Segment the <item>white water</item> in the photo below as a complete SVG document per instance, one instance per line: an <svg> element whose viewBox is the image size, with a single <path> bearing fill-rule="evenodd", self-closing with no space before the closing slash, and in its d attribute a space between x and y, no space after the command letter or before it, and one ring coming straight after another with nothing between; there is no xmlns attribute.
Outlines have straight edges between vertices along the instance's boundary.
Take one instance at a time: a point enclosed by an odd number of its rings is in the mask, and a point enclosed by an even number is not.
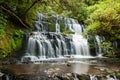
<svg viewBox="0 0 120 80"><path fill-rule="evenodd" d="M60 26L56 21L56 33L60 33Z"/></svg>
<svg viewBox="0 0 120 80"><path fill-rule="evenodd" d="M57 58L64 58L68 57L77 58L81 58L90 56L89 47L87 39L82 36L82 34L83 26L79 24L77 20L69 18L65 18L64 21L65 25L65 29L67 29L75 33L71 35L73 36L69 38L68 38L65 36L61 35L60 28L61 27L59 23L58 24L58 19L59 19L57 15L57 19L55 25L55 32L43 32L46 31L43 27L46 27L42 23L43 17L44 19L43 15L40 15L40 13L38 19L37 23L35 23L37 26L37 28L38 30L34 32L29 36L27 49L26 52L26 56L37 56L38 59L42 59ZM38 26L40 27L42 26L43 29L41 29L39 30ZM41 26L37 25L38 23L41 24ZM42 30L44 31L41 31Z"/></svg>
<svg viewBox="0 0 120 80"><path fill-rule="evenodd" d="M116 78L117 77L113 75L109 75L102 77L100 76L102 75L89 75L90 79L91 80L120 80Z"/></svg>
<svg viewBox="0 0 120 80"><path fill-rule="evenodd" d="M97 49L96 52L98 56L100 56L102 52L102 50L100 46L102 41L101 42L100 36L96 35L95 37L97 42L98 48L95 49Z"/></svg>
<svg viewBox="0 0 120 80"><path fill-rule="evenodd" d="M102 42L106 41L105 40L105 38L103 37L101 37L97 35L96 34L95 38L97 42L96 45L96 53L98 57L101 57L103 52L103 51L107 52L107 50L108 49L104 48L105 49L104 51L101 47Z"/></svg>
<svg viewBox="0 0 120 80"><path fill-rule="evenodd" d="M78 21L70 18L68 19L66 19L66 24L69 29L75 33L75 35L74 33L72 38L73 44L75 48L76 54L75 56L79 56L77 57L84 56L90 56L90 53L87 39L82 36L82 27L83 29L82 25L79 24Z"/></svg>

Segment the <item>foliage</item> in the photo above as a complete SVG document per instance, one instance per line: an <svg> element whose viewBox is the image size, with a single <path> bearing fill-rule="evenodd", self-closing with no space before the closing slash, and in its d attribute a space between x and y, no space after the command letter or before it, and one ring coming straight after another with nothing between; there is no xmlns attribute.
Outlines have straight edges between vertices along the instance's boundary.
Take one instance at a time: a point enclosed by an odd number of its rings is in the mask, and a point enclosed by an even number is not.
<svg viewBox="0 0 120 80"><path fill-rule="evenodd" d="M84 3L90 6L91 5L97 4L99 1L103 1L101 0L83 0Z"/></svg>
<svg viewBox="0 0 120 80"><path fill-rule="evenodd" d="M7 51L3 50L0 50L0 59L1 59L5 58L8 54Z"/></svg>
<svg viewBox="0 0 120 80"><path fill-rule="evenodd" d="M105 55L106 54L113 55L115 52L114 48L112 46L111 42L102 42L101 46L100 46L102 49Z"/></svg>
<svg viewBox="0 0 120 80"><path fill-rule="evenodd" d="M4 30L7 23L7 16L3 15L5 14L0 13L0 38L3 38L5 33Z"/></svg>
<svg viewBox="0 0 120 80"><path fill-rule="evenodd" d="M12 45L13 49L20 49L22 45L22 41L24 32L21 30L17 30L13 32L12 37Z"/></svg>
<svg viewBox="0 0 120 80"><path fill-rule="evenodd" d="M64 9L62 10L60 14L64 16L71 17L77 19L78 19L78 20L83 22L87 17L87 5L80 0L67 0L63 1L59 1L60 5L62 5Z"/></svg>
<svg viewBox="0 0 120 80"><path fill-rule="evenodd" d="M13 38L23 38L23 35L25 33L21 30L17 30L15 31L13 32L15 33L12 33Z"/></svg>
<svg viewBox="0 0 120 80"><path fill-rule="evenodd" d="M4 34L3 38L0 39L0 59L4 58L8 56L11 56L14 52L15 51L20 50L22 45L22 41L24 32L20 29L15 27L15 25L14 25L9 21L8 21L6 26L5 27L4 31L5 33L4 32L5 36Z"/></svg>
<svg viewBox="0 0 120 80"><path fill-rule="evenodd" d="M10 54L10 49L9 45L4 37L3 39L2 37L2 40L0 40L0 59L4 58L8 55Z"/></svg>
<svg viewBox="0 0 120 80"><path fill-rule="evenodd" d="M120 17L119 19L120 13L120 3L116 2L117 1L112 1L112 2L108 0L109 1L105 1L100 3L93 6L88 7L88 14L91 14L87 17L89 18L86 20L87 25L88 23L88 28L86 29L86 33L90 35L94 35L92 34L96 35L95 34L104 36L106 39L107 40L113 41L117 39L120 39L120 34L119 36L120 32Z"/></svg>

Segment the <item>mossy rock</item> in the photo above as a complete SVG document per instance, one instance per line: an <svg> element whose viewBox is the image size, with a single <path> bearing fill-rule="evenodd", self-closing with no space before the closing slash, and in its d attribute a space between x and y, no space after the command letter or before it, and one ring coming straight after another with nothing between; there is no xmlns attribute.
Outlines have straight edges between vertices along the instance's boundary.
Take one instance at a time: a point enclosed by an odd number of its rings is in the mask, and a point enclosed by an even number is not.
<svg viewBox="0 0 120 80"><path fill-rule="evenodd" d="M69 67L73 66L72 65L72 64L68 62L66 65Z"/></svg>
<svg viewBox="0 0 120 80"><path fill-rule="evenodd" d="M62 33L64 35L70 34L74 34L75 33L69 30L67 30Z"/></svg>
<svg viewBox="0 0 120 80"><path fill-rule="evenodd" d="M89 76L84 74L80 74L82 75L77 75L77 78L80 80L89 80Z"/></svg>

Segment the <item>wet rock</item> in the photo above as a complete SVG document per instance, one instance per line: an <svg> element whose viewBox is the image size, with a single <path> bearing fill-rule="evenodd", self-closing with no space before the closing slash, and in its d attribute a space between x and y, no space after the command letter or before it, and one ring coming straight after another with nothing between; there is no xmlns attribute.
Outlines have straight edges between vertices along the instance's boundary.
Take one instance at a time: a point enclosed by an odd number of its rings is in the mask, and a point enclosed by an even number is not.
<svg viewBox="0 0 120 80"><path fill-rule="evenodd" d="M14 75L16 73L14 71L6 68L2 68L0 69L1 73L9 75L12 74Z"/></svg>
<svg viewBox="0 0 120 80"><path fill-rule="evenodd" d="M3 75L0 76L0 80L15 80L15 76L16 76L14 72L13 71L9 69L1 68L0 70L1 72L0 73Z"/></svg>
<svg viewBox="0 0 120 80"><path fill-rule="evenodd" d="M120 75L118 75L115 77L119 80L120 80Z"/></svg>
<svg viewBox="0 0 120 80"><path fill-rule="evenodd" d="M77 75L77 78L80 80L89 80L89 76L84 74L80 74L82 75Z"/></svg>
<svg viewBox="0 0 120 80"><path fill-rule="evenodd" d="M70 64L72 63L67 62L66 66L67 65L69 67L73 66Z"/></svg>
<svg viewBox="0 0 120 80"><path fill-rule="evenodd" d="M2 78L4 75L4 73L0 72L0 80L2 80Z"/></svg>
<svg viewBox="0 0 120 80"><path fill-rule="evenodd" d="M5 65L16 64L19 62L16 58L7 58L2 60L2 65Z"/></svg>
<svg viewBox="0 0 120 80"><path fill-rule="evenodd" d="M71 73L64 73L56 75L57 78L61 80L74 80L74 78Z"/></svg>
<svg viewBox="0 0 120 80"><path fill-rule="evenodd" d="M0 76L1 78L4 74L5 73L0 72Z"/></svg>
<svg viewBox="0 0 120 80"><path fill-rule="evenodd" d="M12 70L6 69L1 69L1 73L5 74L1 77L0 76L0 80L120 80L120 74L118 70L116 73L112 74L108 73L110 74L101 74L103 73L99 74L95 75L97 74L82 74L72 73L68 72L70 73L60 72L60 68L49 68L43 71L40 71L36 73L32 74L25 74L15 75L15 74Z"/></svg>
<svg viewBox="0 0 120 80"><path fill-rule="evenodd" d="M102 72L109 73L110 70L108 68L102 67L96 67L94 68Z"/></svg>
<svg viewBox="0 0 120 80"><path fill-rule="evenodd" d="M100 75L91 74L87 75L89 74L83 74L79 75L81 74L71 73L59 73L55 72L57 73L52 73L48 74L45 72L41 72L37 74L30 74L20 75L16 77L16 80L120 80L120 76L118 75L116 75L116 76L112 74L104 75L100 74Z"/></svg>
<svg viewBox="0 0 120 80"><path fill-rule="evenodd" d="M118 58L99 58L98 61L99 63L107 65L112 65L110 64L115 65L120 65L119 62L120 64L120 59Z"/></svg>

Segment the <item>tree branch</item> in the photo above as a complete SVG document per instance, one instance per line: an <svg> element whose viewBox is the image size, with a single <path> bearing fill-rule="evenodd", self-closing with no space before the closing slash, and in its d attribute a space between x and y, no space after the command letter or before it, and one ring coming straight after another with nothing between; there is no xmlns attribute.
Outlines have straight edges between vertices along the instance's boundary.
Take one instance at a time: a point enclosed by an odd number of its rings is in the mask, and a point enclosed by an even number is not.
<svg viewBox="0 0 120 80"><path fill-rule="evenodd" d="M28 29L29 27L20 19L21 18L16 15L16 14L2 6L0 6L0 8L8 13L16 18L24 27Z"/></svg>
<svg viewBox="0 0 120 80"><path fill-rule="evenodd" d="M24 13L23 15L25 15L36 3L40 0L35 0L31 5Z"/></svg>
<svg viewBox="0 0 120 80"><path fill-rule="evenodd" d="M31 5L24 13L24 16L35 4L39 1L43 1L41 0L35 0Z"/></svg>

